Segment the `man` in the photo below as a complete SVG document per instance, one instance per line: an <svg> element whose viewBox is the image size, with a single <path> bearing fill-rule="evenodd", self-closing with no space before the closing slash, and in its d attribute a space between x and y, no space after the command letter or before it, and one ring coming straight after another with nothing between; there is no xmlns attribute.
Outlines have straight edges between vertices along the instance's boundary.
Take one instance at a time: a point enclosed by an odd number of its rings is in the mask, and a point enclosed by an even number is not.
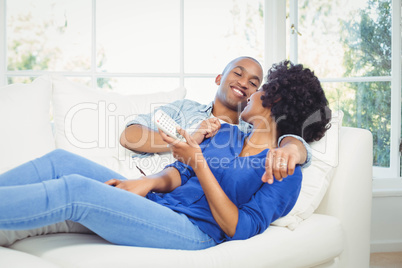
<svg viewBox="0 0 402 268"><path fill-rule="evenodd" d="M263 74L262 67L258 61L250 57L240 57L231 61L225 68L222 73L216 77L215 82L218 86L218 89L214 101L208 105L204 105L190 100L180 100L158 108L163 110L175 120L182 128L190 130L195 128L202 121L209 118L217 118L222 122L233 124L237 124L243 132L247 132L252 127L243 121L239 120L239 115L246 105L249 97L259 89L263 79ZM293 173L296 164L308 164L310 159L308 152L309 146L300 137L290 136L280 137L279 144L280 148L272 150L267 154L266 171L263 176L262 180L269 183L273 183L273 178L280 180ZM122 146L135 152L148 153L160 153L169 152L170 150L159 134L152 121L153 114L140 115L134 120L128 123L126 128L121 135L120 142ZM210 131L204 131L206 136ZM208 127L207 123L202 127Z"/></svg>

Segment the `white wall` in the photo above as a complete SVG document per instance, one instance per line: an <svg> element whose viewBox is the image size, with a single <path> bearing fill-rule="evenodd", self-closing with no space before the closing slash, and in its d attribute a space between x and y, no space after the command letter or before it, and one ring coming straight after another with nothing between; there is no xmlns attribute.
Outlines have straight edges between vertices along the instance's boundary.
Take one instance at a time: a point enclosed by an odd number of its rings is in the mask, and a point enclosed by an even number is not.
<svg viewBox="0 0 402 268"><path fill-rule="evenodd" d="M402 251L402 179L394 179L384 180L373 180L373 197L372 208L371 231L371 252L391 252Z"/></svg>

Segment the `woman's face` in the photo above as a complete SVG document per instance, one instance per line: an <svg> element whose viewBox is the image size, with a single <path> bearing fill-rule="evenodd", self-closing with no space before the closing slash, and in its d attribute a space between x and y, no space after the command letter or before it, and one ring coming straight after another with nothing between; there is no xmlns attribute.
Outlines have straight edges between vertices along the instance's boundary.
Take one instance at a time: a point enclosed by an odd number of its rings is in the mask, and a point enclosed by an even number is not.
<svg viewBox="0 0 402 268"><path fill-rule="evenodd" d="M267 119L270 114L270 109L268 108L263 107L261 97L264 91L260 90L252 94L248 100L247 104L240 116L241 116L242 120L243 120L251 124L257 119Z"/></svg>

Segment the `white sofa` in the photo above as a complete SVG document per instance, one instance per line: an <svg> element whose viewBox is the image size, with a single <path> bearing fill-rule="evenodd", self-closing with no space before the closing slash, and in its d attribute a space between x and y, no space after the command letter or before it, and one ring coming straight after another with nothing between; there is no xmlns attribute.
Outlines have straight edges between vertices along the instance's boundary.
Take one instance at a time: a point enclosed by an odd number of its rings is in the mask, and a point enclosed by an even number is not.
<svg viewBox="0 0 402 268"><path fill-rule="evenodd" d="M0 241L9 241L0 250L0 267L167 267L369 267L372 163L372 137L370 131L341 126L341 114L336 122L334 117L332 131L320 142L313 145L313 164L303 171L304 175L302 193L294 210L287 216L277 221L262 234L243 241L231 241L206 250L192 251L151 249L113 245L90 233L74 233L82 227L66 222L30 231L7 232L8 238L0 230ZM131 153L119 146L118 137L130 115L147 112L158 105L185 97L185 89L181 88L156 94L123 96L118 94L95 91L58 76L44 76L27 85L12 85L0 88L0 121L2 128L0 135L0 173L17 165L46 153L56 148L62 148L82 155L107 166L132 179L140 176L132 160ZM156 171L163 163L161 156L154 156L146 168L146 172ZM53 113L49 119L49 107ZM11 244L10 240L19 240Z"/></svg>

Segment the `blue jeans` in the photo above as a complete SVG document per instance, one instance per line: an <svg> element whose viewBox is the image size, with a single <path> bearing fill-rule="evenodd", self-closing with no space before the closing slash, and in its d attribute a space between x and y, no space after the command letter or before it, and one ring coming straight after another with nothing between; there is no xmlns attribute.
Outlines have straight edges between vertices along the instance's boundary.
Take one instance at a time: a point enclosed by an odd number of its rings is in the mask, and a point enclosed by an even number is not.
<svg viewBox="0 0 402 268"><path fill-rule="evenodd" d="M141 196L104 184L104 182L113 178L125 180L122 176L104 167L77 155L58 149L42 157L26 163L1 175L0 176L0 229L11 230L32 229L68 220L78 222L112 243L123 245L159 248L181 249L194 250L207 248L216 245L213 239L203 232L185 216Z"/></svg>

